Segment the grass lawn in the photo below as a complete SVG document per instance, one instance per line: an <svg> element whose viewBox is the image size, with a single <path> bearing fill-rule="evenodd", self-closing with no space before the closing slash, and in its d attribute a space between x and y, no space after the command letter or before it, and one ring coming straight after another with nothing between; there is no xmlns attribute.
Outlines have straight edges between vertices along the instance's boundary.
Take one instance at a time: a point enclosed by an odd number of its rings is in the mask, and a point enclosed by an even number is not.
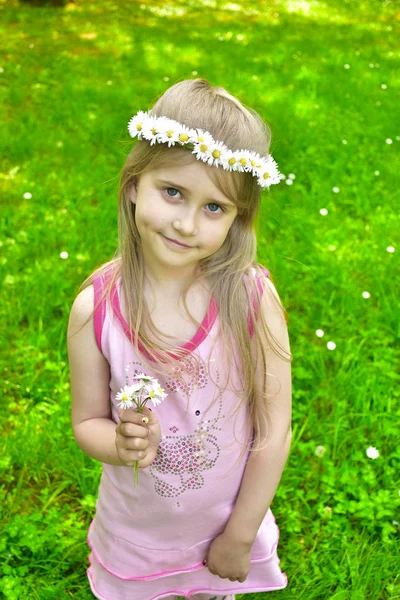
<svg viewBox="0 0 400 600"><path fill-rule="evenodd" d="M0 596L10 600L89 600L86 533L93 516L101 464L84 455L74 441L70 421L70 389L66 336L69 312L80 283L99 265L111 259L117 246L117 189L120 170L131 144L126 123L139 110L146 110L164 90L179 80L200 77L222 87L259 112L273 130L271 153L287 179L264 194L258 225L258 260L269 268L289 316L289 332L293 357L293 442L288 462L272 506L280 531L279 555L290 585L284 590L267 594L271 600L393 600L400 597L399 514L400 501L399 460L399 192L400 183L399 40L399 3L374 0L288 0L219 2L212 0L77 1L55 5L1 0L0 33L3 43L0 65L1 132L0 139L0 323L1 423L0 462Z"/></svg>

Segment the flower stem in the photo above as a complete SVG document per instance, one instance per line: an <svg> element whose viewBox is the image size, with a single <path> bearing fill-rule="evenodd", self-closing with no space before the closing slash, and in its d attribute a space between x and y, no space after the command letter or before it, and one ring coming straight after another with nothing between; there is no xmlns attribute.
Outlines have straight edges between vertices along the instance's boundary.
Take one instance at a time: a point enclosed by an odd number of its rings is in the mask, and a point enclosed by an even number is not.
<svg viewBox="0 0 400 600"><path fill-rule="evenodd" d="M134 462L134 468L133 466L134 472L134 486L135 488L138 482L139 475L138 471L139 469L138 464L139 466L139 462L138 460ZM143 393L141 390L141 394L139 402L136 404L138 413L143 413L143 407L146 403L146 398L145 401L141 402Z"/></svg>

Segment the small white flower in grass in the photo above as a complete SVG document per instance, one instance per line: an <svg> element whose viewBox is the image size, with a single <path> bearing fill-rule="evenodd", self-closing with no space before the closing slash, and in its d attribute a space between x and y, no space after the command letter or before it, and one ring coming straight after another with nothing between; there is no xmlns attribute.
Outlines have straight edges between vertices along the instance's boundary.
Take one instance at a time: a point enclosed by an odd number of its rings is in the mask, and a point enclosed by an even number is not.
<svg viewBox="0 0 400 600"><path fill-rule="evenodd" d="M396 140L399 141L400 141L400 136L396 136Z"/></svg>
<svg viewBox="0 0 400 600"><path fill-rule="evenodd" d="M377 176L381 175L380 174L380 170L379 172L378 170L373 173Z"/></svg>
<svg viewBox="0 0 400 600"><path fill-rule="evenodd" d="M382 84L381 87L383 89L387 89L387 85L386 84Z"/></svg>
<svg viewBox="0 0 400 600"><path fill-rule="evenodd" d="M318 445L315 450L315 455L319 457L323 457L326 452L326 448L322 445Z"/></svg>
<svg viewBox="0 0 400 600"><path fill-rule="evenodd" d="M60 256L63 260L64 259L68 258L69 255L68 252L64 252L66 251L62 252L61 251Z"/></svg>
<svg viewBox="0 0 400 600"><path fill-rule="evenodd" d="M1 66L0 68L0 73L3 73L4 71L4 70Z"/></svg>
<svg viewBox="0 0 400 600"><path fill-rule="evenodd" d="M58 147L63 147L63 143L62 141L58 141L56 145Z"/></svg>
<svg viewBox="0 0 400 600"><path fill-rule="evenodd" d="M389 246L386 248L387 252L392 253L396 252L395 251L395 248L393 246Z"/></svg>
<svg viewBox="0 0 400 600"><path fill-rule="evenodd" d="M340 191L341 190L337 187L333 187L332 190L334 193L339 193Z"/></svg>
<svg viewBox="0 0 400 600"><path fill-rule="evenodd" d="M336 348L336 344L334 342L330 341L327 344L327 348L330 350L334 350Z"/></svg>
<svg viewBox="0 0 400 600"><path fill-rule="evenodd" d="M386 138L386 143L389 144L389 145L393 143L392 139L388 138L387 140Z"/></svg>
<svg viewBox="0 0 400 600"><path fill-rule="evenodd" d="M349 64L345 64L344 67L345 69L349 69L350 67L350 65Z"/></svg>
<svg viewBox="0 0 400 600"><path fill-rule="evenodd" d="M375 459L379 457L379 451L374 447L370 446L366 451L367 456L372 459Z"/></svg>
<svg viewBox="0 0 400 600"><path fill-rule="evenodd" d="M334 245L329 245L329 247L328 247L330 251L334 251L336 250L336 246Z"/></svg>
<svg viewBox="0 0 400 600"><path fill-rule="evenodd" d="M321 210L319 211L321 215L326 216L328 214L328 210L325 208L321 208L323 209L319 209Z"/></svg>
<svg viewBox="0 0 400 600"><path fill-rule="evenodd" d="M362 294L363 298L370 298L370 293L368 291L364 291Z"/></svg>
<svg viewBox="0 0 400 600"><path fill-rule="evenodd" d="M294 180L296 176L294 175L296 174L291 173L288 177L293 180Z"/></svg>
<svg viewBox="0 0 400 600"><path fill-rule="evenodd" d="M316 336L320 338L324 336L324 331L320 329L317 329L315 332Z"/></svg>
<svg viewBox="0 0 400 600"><path fill-rule="evenodd" d="M372 63L370 63L369 66L370 68L374 68L374 64Z"/></svg>
<svg viewBox="0 0 400 600"><path fill-rule="evenodd" d="M342 140L342 144L346 145L348 143L347 140Z"/></svg>
<svg viewBox="0 0 400 600"><path fill-rule="evenodd" d="M292 185L293 183L294 182L290 179L286 179L285 183L288 185Z"/></svg>
<svg viewBox="0 0 400 600"><path fill-rule="evenodd" d="M32 194L28 192L26 192L26 194L25 192L23 196L24 198L25 199L30 199L32 198Z"/></svg>

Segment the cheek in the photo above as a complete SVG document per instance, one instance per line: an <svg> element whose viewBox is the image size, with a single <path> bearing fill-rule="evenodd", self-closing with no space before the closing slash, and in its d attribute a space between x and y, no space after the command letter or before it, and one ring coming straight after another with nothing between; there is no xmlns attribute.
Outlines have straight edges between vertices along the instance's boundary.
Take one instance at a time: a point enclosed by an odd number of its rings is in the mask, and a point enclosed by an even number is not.
<svg viewBox="0 0 400 600"><path fill-rule="evenodd" d="M148 206L142 208L139 218L144 227L148 227L154 229L161 227L166 223L167 219L162 207L153 205L149 201Z"/></svg>

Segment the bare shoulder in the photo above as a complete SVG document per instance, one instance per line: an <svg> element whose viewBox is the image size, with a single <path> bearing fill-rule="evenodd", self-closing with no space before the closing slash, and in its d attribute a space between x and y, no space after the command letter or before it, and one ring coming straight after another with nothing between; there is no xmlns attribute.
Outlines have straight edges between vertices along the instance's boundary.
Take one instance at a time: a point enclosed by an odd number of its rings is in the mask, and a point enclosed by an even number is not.
<svg viewBox="0 0 400 600"><path fill-rule="evenodd" d="M109 401L109 391L110 369L108 361L99 349L95 336L93 319L94 299L94 288L91 284L77 295L72 305L69 318L67 338L70 374L72 403L72 418L73 426L87 419L99 417L109 417L110 410Z"/></svg>
<svg viewBox="0 0 400 600"><path fill-rule="evenodd" d="M90 318L90 321L93 321L94 295L94 285L89 285L77 295L72 305L69 318L68 329L68 337L75 334L80 327Z"/></svg>

